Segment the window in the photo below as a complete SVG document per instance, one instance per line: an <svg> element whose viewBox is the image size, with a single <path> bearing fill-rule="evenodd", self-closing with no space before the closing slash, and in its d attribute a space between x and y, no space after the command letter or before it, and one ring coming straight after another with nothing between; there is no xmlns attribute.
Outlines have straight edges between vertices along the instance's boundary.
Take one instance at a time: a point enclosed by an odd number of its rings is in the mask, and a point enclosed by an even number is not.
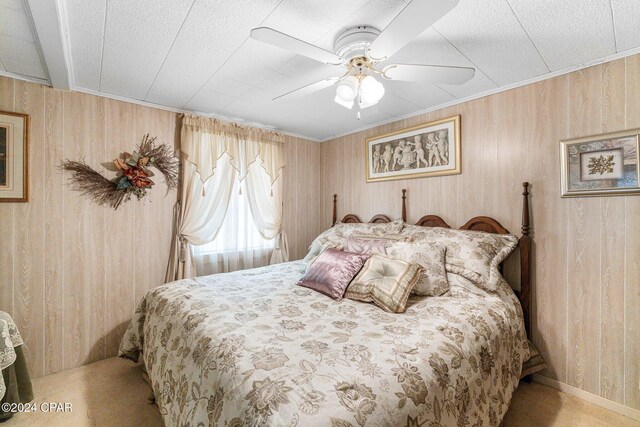
<svg viewBox="0 0 640 427"><path fill-rule="evenodd" d="M254 267L287 261L289 256L286 234L282 226L283 212L283 179L279 178L286 163L284 138L278 133L218 121L214 119L187 114L182 118L181 139L181 150L184 161L182 165L182 199L176 214L179 234L174 241L171 259L167 271L167 279L176 279ZM242 178L242 184L236 181L238 176Z"/></svg>
<svg viewBox="0 0 640 427"><path fill-rule="evenodd" d="M261 236L254 222L246 195L244 182L240 183L236 176L227 212L221 228L213 241L207 244L193 247L198 275L204 275L262 266L267 265L276 241L275 239L267 240Z"/></svg>

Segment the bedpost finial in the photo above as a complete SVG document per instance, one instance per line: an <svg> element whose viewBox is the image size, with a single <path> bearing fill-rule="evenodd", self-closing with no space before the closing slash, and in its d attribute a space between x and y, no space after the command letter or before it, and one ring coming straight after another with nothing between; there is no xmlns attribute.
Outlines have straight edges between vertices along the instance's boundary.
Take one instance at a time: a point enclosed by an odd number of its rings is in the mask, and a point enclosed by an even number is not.
<svg viewBox="0 0 640 427"><path fill-rule="evenodd" d="M337 220L337 194L334 194L333 197L333 206L332 223L332 227L336 224Z"/></svg>
<svg viewBox="0 0 640 427"><path fill-rule="evenodd" d="M529 206L529 202L528 198L529 194L529 182L523 182L522 187L523 185L523 191L522 196L523 194L522 217L522 225L521 230L523 236L529 236L530 232Z"/></svg>
<svg viewBox="0 0 640 427"><path fill-rule="evenodd" d="M402 219L405 224L407 220L406 209L406 189L402 189Z"/></svg>

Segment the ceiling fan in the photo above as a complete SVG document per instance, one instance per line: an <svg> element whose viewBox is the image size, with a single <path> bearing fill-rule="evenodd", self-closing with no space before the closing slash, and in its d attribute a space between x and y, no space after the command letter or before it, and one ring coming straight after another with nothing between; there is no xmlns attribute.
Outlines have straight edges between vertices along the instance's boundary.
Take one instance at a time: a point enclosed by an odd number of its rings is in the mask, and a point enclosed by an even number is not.
<svg viewBox="0 0 640 427"><path fill-rule="evenodd" d="M394 54L454 8L458 4L458 0L413 0L403 9L383 31L365 25L346 29L337 36L334 47L334 53L268 27L261 27L250 30L252 38L315 60L327 64L343 66L347 70L342 76L323 79L279 96L273 100L299 98L337 84L335 102L351 110L356 100L360 110L378 103L385 93L384 85L380 81L391 80L442 83L460 85L471 79L475 72L475 68L416 64L383 64Z"/></svg>

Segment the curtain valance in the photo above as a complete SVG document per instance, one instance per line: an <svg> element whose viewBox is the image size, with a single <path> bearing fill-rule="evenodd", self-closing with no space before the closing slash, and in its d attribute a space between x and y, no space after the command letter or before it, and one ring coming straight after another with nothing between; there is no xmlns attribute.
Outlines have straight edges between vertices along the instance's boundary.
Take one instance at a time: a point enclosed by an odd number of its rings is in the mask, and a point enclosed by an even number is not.
<svg viewBox="0 0 640 427"><path fill-rule="evenodd" d="M248 204L258 232L266 240L276 239L269 263L288 261L288 248L286 234L282 226L283 204L283 178L278 179L285 164L285 149L282 136L275 132L240 126L236 124L222 122L215 119L184 114L182 118L181 139L182 160L180 201L176 205L174 213L174 234L166 281L196 276L196 264L193 257L193 245L202 245L213 241L220 229L227 214L230 199L236 180L244 180Z"/></svg>
<svg viewBox="0 0 640 427"><path fill-rule="evenodd" d="M181 138L181 150L184 154L187 161L194 165L203 183L213 175L218 160L227 152L231 165L238 171L240 180L245 178L251 164L258 160L270 178L271 184L275 182L281 170L286 164L285 152L283 148L284 138L277 132L242 126L234 123L223 122L213 118L184 114L182 119Z"/></svg>

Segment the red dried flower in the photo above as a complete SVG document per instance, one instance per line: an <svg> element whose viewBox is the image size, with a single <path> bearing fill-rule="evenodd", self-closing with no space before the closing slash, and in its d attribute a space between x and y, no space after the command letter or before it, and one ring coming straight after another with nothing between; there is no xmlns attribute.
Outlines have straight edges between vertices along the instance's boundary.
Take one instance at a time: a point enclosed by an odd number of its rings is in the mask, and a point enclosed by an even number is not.
<svg viewBox="0 0 640 427"><path fill-rule="evenodd" d="M130 167L126 170L123 171L124 175L131 181L132 185L138 188L144 188L151 187L155 183L150 179L148 178L149 176L148 172L140 166L133 166L135 167Z"/></svg>

